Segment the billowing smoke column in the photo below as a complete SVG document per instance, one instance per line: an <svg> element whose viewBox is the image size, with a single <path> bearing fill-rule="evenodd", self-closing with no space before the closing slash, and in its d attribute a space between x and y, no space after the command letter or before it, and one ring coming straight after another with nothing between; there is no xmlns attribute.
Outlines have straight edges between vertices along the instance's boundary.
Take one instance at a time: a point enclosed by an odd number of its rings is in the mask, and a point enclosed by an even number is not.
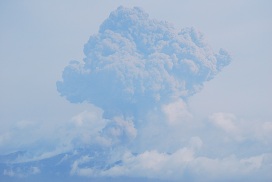
<svg viewBox="0 0 272 182"><path fill-rule="evenodd" d="M57 82L57 88L61 95L66 97L69 101L74 103L87 102L91 103L103 109L106 117L112 117L116 115L132 116L135 117L140 112L144 112L157 105L169 103L179 98L184 99L196 93L202 87L204 82L210 80L224 67L229 64L230 60L228 53L221 49L218 53L214 53L210 47L204 42L202 34L191 28L186 28L178 31L171 25L166 22L150 19L148 15L141 9L136 7L132 9L121 7L111 13L109 17L101 24L98 35L93 35L85 45L84 50L85 57L84 62L73 61L64 69L63 76L63 81Z"/></svg>

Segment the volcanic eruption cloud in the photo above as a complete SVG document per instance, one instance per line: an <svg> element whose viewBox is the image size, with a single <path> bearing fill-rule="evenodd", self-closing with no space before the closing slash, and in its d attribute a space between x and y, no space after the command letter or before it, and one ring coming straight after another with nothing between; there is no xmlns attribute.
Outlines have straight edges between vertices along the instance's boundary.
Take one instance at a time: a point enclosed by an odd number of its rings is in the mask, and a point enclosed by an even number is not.
<svg viewBox="0 0 272 182"><path fill-rule="evenodd" d="M179 99L185 99L199 91L202 87L203 83L211 79L227 65L230 63L230 57L227 52L222 49L217 53L213 52L211 48L204 42L202 34L197 31L193 28L187 28L177 31L173 26L166 22L150 19L147 13L139 8L128 9L121 7L110 14L109 18L104 21L100 27L98 34L90 37L84 48L85 57L83 62L73 61L64 69L63 76L63 81L57 82L57 88L60 93L73 103L89 102L103 109L109 117L120 114L133 117L136 111L147 111L155 107L166 103L170 103Z"/></svg>
<svg viewBox="0 0 272 182"><path fill-rule="evenodd" d="M190 151L185 149L181 150L167 142L167 138L171 138L171 134L176 135L171 129L181 125L183 129L187 123L183 120L190 120L190 113L186 109L187 98L200 91L204 83L215 77L223 68L229 64L231 59L228 53L222 49L215 53L205 42L202 34L193 28L186 28L178 30L169 23L149 18L149 15L140 8L136 7L131 9L120 7L113 11L101 25L98 33L90 37L84 48L85 57L83 61L72 61L64 69L61 81L56 82L59 93L72 103L90 103L102 109L104 119L107 123L100 133L101 137L112 138L118 136L116 140L119 146L126 145L127 150L139 152L138 156L126 153L121 157L123 162L118 169L100 172L107 175L127 175L140 173L136 166L147 156L159 157L163 161L169 161L162 164L166 167L173 158L173 163L177 163L174 157L179 155L186 156ZM201 140L197 137L192 137L188 145L197 148L201 146ZM163 155L158 151L167 152L172 152L173 155ZM131 164L127 158L134 161L135 167ZM74 173L81 174L77 167ZM125 170L125 166L129 166L129 170ZM167 132L167 136L160 136ZM140 146L136 148L134 143ZM154 174L150 172L147 176ZM149 145L148 141L154 145Z"/></svg>

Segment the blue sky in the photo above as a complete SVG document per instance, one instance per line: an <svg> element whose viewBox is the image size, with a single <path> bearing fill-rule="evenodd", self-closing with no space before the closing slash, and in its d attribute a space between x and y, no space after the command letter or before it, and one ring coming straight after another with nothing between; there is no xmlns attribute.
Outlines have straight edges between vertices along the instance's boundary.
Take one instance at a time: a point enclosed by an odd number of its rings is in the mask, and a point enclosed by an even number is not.
<svg viewBox="0 0 272 182"><path fill-rule="evenodd" d="M272 99L270 95L272 88L271 58L272 36L270 1L214 1L204 1L118 1L113 2L103 1L98 2L90 1L46 1L42 2L30 1L0 1L0 82L1 86L0 93L0 154L4 155L18 151L30 151L31 156L25 156L20 160L25 161L51 157L57 154L70 151L76 148L101 143L108 145L107 140L113 136L107 133L111 127L121 129L127 135L110 142L116 151L108 155L124 160L120 167L105 172L97 171L96 176L122 176L151 178L158 177L156 171L148 171L146 175L143 169L148 164L157 166L157 171L170 170L178 172L186 168L196 181L203 177L208 180L211 172L215 173L212 179L226 179L226 175L233 177L232 179L244 179L247 175L252 174L252 179L262 176L264 180L271 180L271 174L266 173L271 167ZM231 53L232 62L211 80L204 83L203 88L185 101L181 99L156 105L161 111L150 109L142 120L149 120L144 125L134 120L120 117L106 118L102 114L107 110L102 103L99 108L90 103L72 103L60 96L55 83L62 80L62 72L71 60L82 61L85 57L83 50L90 37L97 35L101 24L120 5L130 8L138 6L148 13L150 18L169 22L178 30L187 27L192 27L204 34L204 42L208 44L216 54L221 47ZM76 164L88 159L85 154L72 162L70 174L75 176L85 174ZM176 180L186 178L182 174L174 176L158 175L161 180ZM105 131L102 140L98 134L101 130ZM176 162L176 156L181 156L180 163ZM35 171L44 172L37 168L30 168ZM14 169L5 169L7 174ZM127 137L129 142L121 140ZM142 162L149 159L149 164ZM155 125L152 121L159 120ZM132 155L136 150L137 156ZM14 174L15 179L20 178ZM160 116L169 123L163 121Z"/></svg>

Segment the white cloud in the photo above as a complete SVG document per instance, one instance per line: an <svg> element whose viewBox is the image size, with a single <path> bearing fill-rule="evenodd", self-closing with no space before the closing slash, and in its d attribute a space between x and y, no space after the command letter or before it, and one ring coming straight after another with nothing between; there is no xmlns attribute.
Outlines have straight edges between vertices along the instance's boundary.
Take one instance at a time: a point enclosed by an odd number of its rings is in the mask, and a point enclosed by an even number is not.
<svg viewBox="0 0 272 182"><path fill-rule="evenodd" d="M188 110L185 102L180 99L177 100L168 104L166 104L162 106L162 110L166 116L166 121L171 125L178 125L185 122L186 124L186 121L191 120L192 116L190 112Z"/></svg>
<svg viewBox="0 0 272 182"><path fill-rule="evenodd" d="M237 118L234 114L228 113L218 112L220 113L215 113L210 116L209 119L212 124L224 131L225 131L226 135L225 136L233 138L236 142L243 143L247 142L248 141L252 141L264 145L270 145L272 140L272 134L271 130L272 122L250 119Z"/></svg>
<svg viewBox="0 0 272 182"><path fill-rule="evenodd" d="M210 116L210 121L218 127L225 131L226 132L234 133L238 132L238 128L235 123L236 119L235 115L228 113L224 113L220 112L222 113L215 113Z"/></svg>
<svg viewBox="0 0 272 182"><path fill-rule="evenodd" d="M79 159L74 161L72 165L72 168L70 172L71 175L76 175L74 174L81 176L92 176L93 174L93 169L89 168L80 168L79 165L83 164L90 161L92 158L88 156L83 156Z"/></svg>
<svg viewBox="0 0 272 182"><path fill-rule="evenodd" d="M194 149L185 147L170 154L168 153L161 153L155 150L150 151L146 151L140 154L135 155L128 151L124 152L120 163L112 166L106 169L100 169L88 167L83 167L79 166L90 160L82 160L86 158L84 157L74 162L71 173L83 176L106 176L115 177L120 176L141 177L174 181L181 179L190 180L188 179L193 179L197 181L219 181L223 179L235 180L237 177L242 180L248 179L248 177L253 177L252 179L256 178L256 175L259 175L260 169L272 169L269 162L272 155L272 153L253 156L246 158L239 158L234 155L227 156L222 158L211 158L203 156L197 156ZM269 173L259 177L260 180L266 180L272 177Z"/></svg>

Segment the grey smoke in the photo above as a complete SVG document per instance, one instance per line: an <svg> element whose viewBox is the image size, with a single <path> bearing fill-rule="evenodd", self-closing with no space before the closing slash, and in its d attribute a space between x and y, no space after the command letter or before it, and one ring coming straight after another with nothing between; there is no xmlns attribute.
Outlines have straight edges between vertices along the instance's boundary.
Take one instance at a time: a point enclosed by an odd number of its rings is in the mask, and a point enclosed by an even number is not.
<svg viewBox="0 0 272 182"><path fill-rule="evenodd" d="M107 19L100 25L99 33L90 37L84 48L85 57L83 62L73 61L65 68L62 76L63 80L57 82L57 88L60 93L73 103L89 102L103 109L106 115L111 117L115 115L136 115L162 103L168 103L178 98L184 99L198 92L202 88L203 83L211 79L230 63L230 57L227 52L222 49L216 54L204 41L203 35L193 28L185 28L179 31L175 29L172 25L164 21L160 21L149 18L148 14L138 7L132 9L120 7L117 10L113 11Z"/></svg>

